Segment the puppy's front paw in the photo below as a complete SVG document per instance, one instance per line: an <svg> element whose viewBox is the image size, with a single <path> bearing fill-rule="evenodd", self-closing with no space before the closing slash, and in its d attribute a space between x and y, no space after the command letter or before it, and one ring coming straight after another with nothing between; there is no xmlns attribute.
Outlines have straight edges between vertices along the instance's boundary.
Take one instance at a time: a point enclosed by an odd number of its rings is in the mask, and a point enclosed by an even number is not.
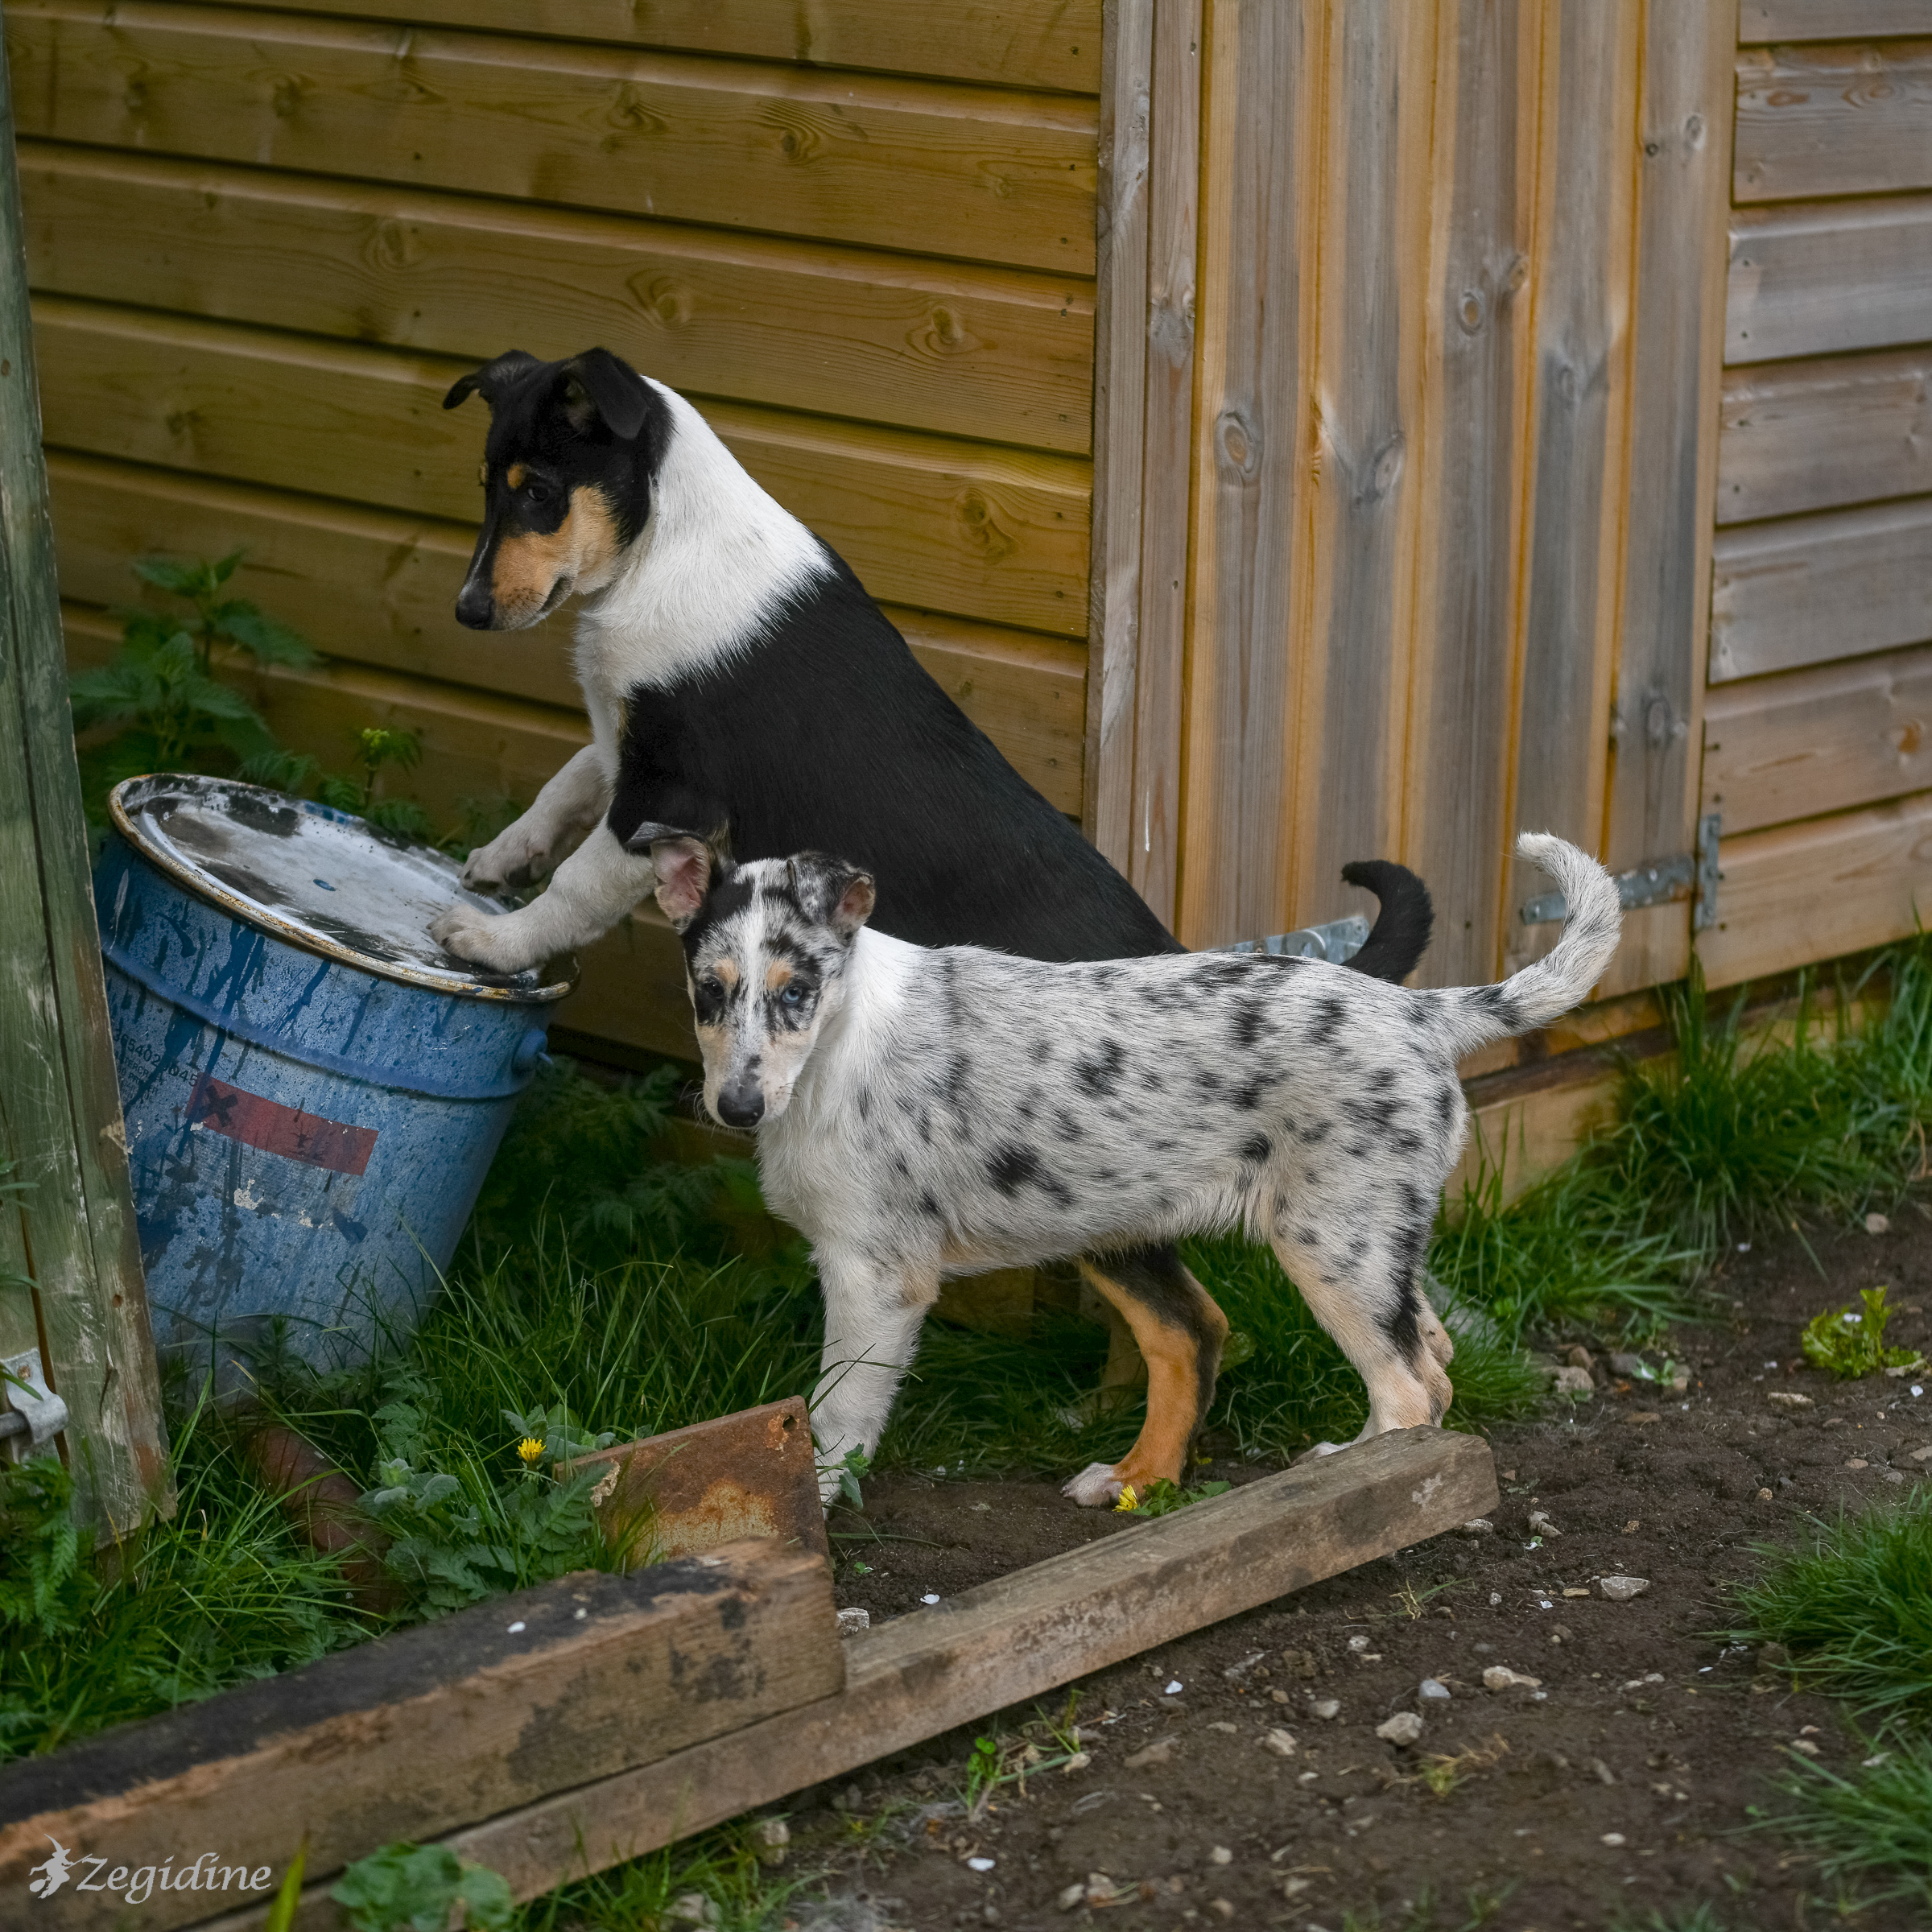
<svg viewBox="0 0 1932 1932"><path fill-rule="evenodd" d="M1293 1459L1293 1463L1296 1465L1313 1459L1339 1453L1350 1445L1323 1441L1316 1443Z"/></svg>
<svg viewBox="0 0 1932 1932"><path fill-rule="evenodd" d="M463 886L473 890L486 893L534 883L551 869L551 847L533 830L526 830L526 820L519 819L489 843L470 852L460 875Z"/></svg>
<svg viewBox="0 0 1932 1932"><path fill-rule="evenodd" d="M532 953L526 932L515 915L489 916L460 903L451 907L429 926L430 936L453 956L497 973L514 974L538 963L538 956Z"/></svg>
<svg viewBox="0 0 1932 1932"><path fill-rule="evenodd" d="M1089 1507L1109 1507L1118 1501L1124 1487L1124 1480L1117 1476L1114 1465L1096 1462L1063 1484L1063 1493L1081 1505Z"/></svg>

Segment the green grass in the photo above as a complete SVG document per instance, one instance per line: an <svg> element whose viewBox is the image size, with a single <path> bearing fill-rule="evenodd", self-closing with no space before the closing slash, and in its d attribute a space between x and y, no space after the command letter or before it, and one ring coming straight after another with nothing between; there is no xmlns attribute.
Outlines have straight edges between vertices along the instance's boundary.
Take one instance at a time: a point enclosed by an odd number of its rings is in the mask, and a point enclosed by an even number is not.
<svg viewBox="0 0 1932 1932"><path fill-rule="evenodd" d="M1807 1760L1798 1762L1781 1786L1791 1806L1767 1822L1811 1857L1822 1879L1866 1901L1899 1897L1918 1899L1932 1911L1932 1740L1922 1738L1893 1745L1880 1763L1843 1776Z"/></svg>
<svg viewBox="0 0 1932 1932"><path fill-rule="evenodd" d="M1847 1701L1862 1719L1885 1734L1932 1735L1932 1488L1921 1485L1895 1501L1887 1500L1831 1522L1814 1522L1807 1546L1781 1552L1765 1551L1768 1567L1736 1597L1740 1620L1732 1641L1757 1645L1776 1641L1791 1652L1794 1669L1813 1687Z"/></svg>

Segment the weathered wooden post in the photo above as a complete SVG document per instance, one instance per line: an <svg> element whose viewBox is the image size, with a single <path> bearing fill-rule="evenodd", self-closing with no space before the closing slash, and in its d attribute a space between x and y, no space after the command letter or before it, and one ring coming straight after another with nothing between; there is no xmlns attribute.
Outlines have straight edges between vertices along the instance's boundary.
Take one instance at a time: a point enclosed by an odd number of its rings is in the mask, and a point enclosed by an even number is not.
<svg viewBox="0 0 1932 1932"><path fill-rule="evenodd" d="M69 707L30 326L10 84L0 54L0 1360L29 1383L42 1377L68 1413L50 1438L74 1474L80 1512L101 1537L133 1528L151 1506L170 1509L159 1401L105 998ZM0 1455L16 1455L56 1417L10 1381L0 1384ZM38 1410L39 1430L22 1427L28 1409Z"/></svg>

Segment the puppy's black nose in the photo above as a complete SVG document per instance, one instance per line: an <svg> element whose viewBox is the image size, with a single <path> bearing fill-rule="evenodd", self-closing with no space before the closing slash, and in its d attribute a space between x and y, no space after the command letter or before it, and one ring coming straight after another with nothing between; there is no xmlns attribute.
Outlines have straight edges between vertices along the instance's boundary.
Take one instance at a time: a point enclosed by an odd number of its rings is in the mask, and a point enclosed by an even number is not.
<svg viewBox="0 0 1932 1932"><path fill-rule="evenodd" d="M460 623L472 629L487 630L493 627L494 617L493 597L488 585L481 581L470 580L464 584L456 601L455 614Z"/></svg>
<svg viewBox="0 0 1932 1932"><path fill-rule="evenodd" d="M764 1100L761 1089L754 1081L743 1081L721 1088L718 1097L716 1110L720 1119L727 1125L745 1129L757 1125L764 1113Z"/></svg>

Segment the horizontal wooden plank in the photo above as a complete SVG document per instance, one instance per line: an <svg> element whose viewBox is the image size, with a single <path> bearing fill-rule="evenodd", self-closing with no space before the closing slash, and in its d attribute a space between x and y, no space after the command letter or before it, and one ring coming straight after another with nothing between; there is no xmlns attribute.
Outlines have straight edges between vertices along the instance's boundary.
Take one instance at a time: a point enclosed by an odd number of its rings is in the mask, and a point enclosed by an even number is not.
<svg viewBox="0 0 1932 1932"><path fill-rule="evenodd" d="M1932 196L1733 209L1731 220L1724 361L1739 364L1893 346L1932 339Z"/></svg>
<svg viewBox="0 0 1932 1932"><path fill-rule="evenodd" d="M814 72L805 68L142 0L14 0L5 15L15 114L21 133L101 145L388 180L1088 275L1094 261L1096 104L1077 98Z"/></svg>
<svg viewBox="0 0 1932 1932"><path fill-rule="evenodd" d="M1723 840L1718 925L1696 936L1695 947L1709 985L1719 987L1872 948L1913 934L1916 914L1932 914L1932 793L1922 793L1879 807Z"/></svg>
<svg viewBox="0 0 1932 1932"><path fill-rule="evenodd" d="M1259 1480L1167 1517L1117 1532L848 1640L846 1688L837 1695L667 1760L659 1768L605 1779L445 1839L460 1856L502 1873L519 1898L528 1897L878 1758L1195 1630L1441 1533L1493 1508L1497 1496L1492 1458L1480 1438L1422 1428L1389 1434ZM320 1885L304 1895L298 1932L324 1932L334 1910ZM266 1906L216 1921L218 1932L256 1932Z"/></svg>
<svg viewBox="0 0 1932 1932"><path fill-rule="evenodd" d="M1922 647L1711 688L1704 714L1703 811L1721 812L1725 835L1863 806L1932 786L1932 648Z"/></svg>
<svg viewBox="0 0 1932 1932"><path fill-rule="evenodd" d="M1932 348L1905 351L1727 371L1723 381L1716 518L1723 525L1932 492Z"/></svg>
<svg viewBox="0 0 1932 1932"><path fill-rule="evenodd" d="M281 1872L298 1844L318 1880L394 1840L444 1833L837 1692L845 1671L824 1557L764 1537L620 1575L587 1571L493 1600L31 1760L0 1769L0 1882L19 1896L49 1841L101 1848L132 1870L208 1853L216 1865ZM225 1903L212 1877L204 1886L157 1888L139 1916L158 1932L204 1920ZM34 1917L55 1932L99 1926L102 1911L84 1884L43 1897Z"/></svg>
<svg viewBox="0 0 1932 1932"><path fill-rule="evenodd" d="M1831 40L1925 34L1928 30L1926 0L1739 0L1738 36L1740 43Z"/></svg>
<svg viewBox="0 0 1932 1932"><path fill-rule="evenodd" d="M332 658L451 686L469 686L564 709L581 720L566 621L515 634L472 632L456 624L452 604L472 543L464 528L318 499L254 489L56 452L48 460L64 595L85 605L123 603L136 591L129 563L151 551L214 556L246 546L249 559L237 586L275 613L300 624ZM1084 652L1079 646L890 606L886 609L923 665L1029 781L1062 811L1079 810L1084 704Z"/></svg>
<svg viewBox="0 0 1932 1932"><path fill-rule="evenodd" d="M1932 498L1923 498L1721 530L1715 539L1709 675L1713 683L1932 640Z"/></svg>
<svg viewBox="0 0 1932 1932"><path fill-rule="evenodd" d="M144 307L481 360L514 345L555 358L600 341L679 390L1070 452L1085 452L1090 440L1093 301L1084 281L546 208L31 142L20 153L31 280L37 289L113 301L135 295Z"/></svg>
<svg viewBox="0 0 1932 1932"><path fill-rule="evenodd" d="M289 10L446 26L924 76L1021 88L1094 93L1099 90L1102 0L791 0L790 4L720 4L718 0L295 0Z"/></svg>
<svg viewBox="0 0 1932 1932"><path fill-rule="evenodd" d="M1733 200L1742 204L1932 188L1932 40L1872 42L1756 48L1740 54L1737 66ZM1932 9L1926 9L1919 31L1932 26Z"/></svg>
<svg viewBox="0 0 1932 1932"><path fill-rule="evenodd" d="M443 411L440 397L457 363L142 313L66 304L39 337L43 419L49 444L359 502L372 497L411 514L450 522L467 554L480 497L474 477L486 425L482 411ZM1077 636L1084 630L1091 469L1084 461L707 402L706 417L757 480L840 552L875 595L973 619Z"/></svg>

